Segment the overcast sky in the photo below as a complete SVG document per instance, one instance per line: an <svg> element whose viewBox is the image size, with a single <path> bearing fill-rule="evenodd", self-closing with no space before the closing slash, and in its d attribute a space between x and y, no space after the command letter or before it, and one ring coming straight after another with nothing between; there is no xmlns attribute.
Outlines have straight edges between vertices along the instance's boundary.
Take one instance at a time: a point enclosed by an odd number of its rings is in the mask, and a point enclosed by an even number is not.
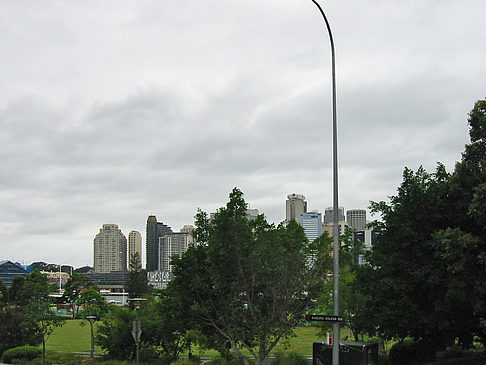
<svg viewBox="0 0 486 365"><path fill-rule="evenodd" d="M321 211L332 204L332 129L330 47L325 24L316 6L309 0L176 0L103 0L54 1L0 0L0 258L27 263L42 261L80 266L92 265L93 238L104 223L117 223L127 237L131 230L139 230L145 238L146 217L151 214L178 231L184 224L191 224L198 206L209 213L224 205L233 186L241 189L250 205L276 224L285 218L285 198L290 193L305 194L309 209ZM370 200L386 200L400 184L404 167L434 169L439 160L451 171L468 141L467 115L476 100L486 97L486 2L482 0L344 0L321 2L332 26L336 48L339 157L339 205L347 209L368 207Z"/></svg>

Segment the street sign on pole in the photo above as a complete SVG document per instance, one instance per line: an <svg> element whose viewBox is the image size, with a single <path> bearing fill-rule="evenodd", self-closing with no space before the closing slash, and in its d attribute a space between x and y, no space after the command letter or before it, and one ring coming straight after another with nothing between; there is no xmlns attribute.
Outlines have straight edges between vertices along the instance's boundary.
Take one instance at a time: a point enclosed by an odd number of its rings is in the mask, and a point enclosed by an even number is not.
<svg viewBox="0 0 486 365"><path fill-rule="evenodd" d="M134 322L133 320L132 335L137 345L140 342L141 328L140 320L135 320Z"/></svg>
<svg viewBox="0 0 486 365"><path fill-rule="evenodd" d="M306 320L309 321L317 321L336 322L342 322L344 321L343 317L339 316L329 315L311 314L307 314L309 315L306 315Z"/></svg>

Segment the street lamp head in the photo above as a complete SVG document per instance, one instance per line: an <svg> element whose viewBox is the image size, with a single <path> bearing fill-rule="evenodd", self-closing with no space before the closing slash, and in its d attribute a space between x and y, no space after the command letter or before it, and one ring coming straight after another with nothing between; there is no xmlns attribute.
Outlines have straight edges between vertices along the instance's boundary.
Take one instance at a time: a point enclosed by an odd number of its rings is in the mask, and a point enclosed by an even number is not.
<svg viewBox="0 0 486 365"><path fill-rule="evenodd" d="M95 322L97 319L97 317L93 316L87 316L86 318L91 324Z"/></svg>
<svg viewBox="0 0 486 365"><path fill-rule="evenodd" d="M129 300L137 311L140 307L142 302L146 300L147 299L141 298L130 298Z"/></svg>

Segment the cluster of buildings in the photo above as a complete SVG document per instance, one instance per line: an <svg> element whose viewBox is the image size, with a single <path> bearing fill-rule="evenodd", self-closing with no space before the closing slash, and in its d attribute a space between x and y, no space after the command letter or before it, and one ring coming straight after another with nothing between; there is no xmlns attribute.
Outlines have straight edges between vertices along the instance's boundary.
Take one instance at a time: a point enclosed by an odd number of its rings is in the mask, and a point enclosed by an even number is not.
<svg viewBox="0 0 486 365"><path fill-rule="evenodd" d="M116 224L103 224L93 241L93 270L86 274L90 279L108 290L123 291L123 285L128 279L128 271L131 261L141 266L142 254L142 235L137 231L131 231L127 238ZM171 227L157 220L156 216L150 215L146 221L145 266L149 283L158 289L164 289L172 278L172 267L169 259L174 255L179 255L186 251L189 246L195 243L192 233L195 227L186 224L179 232L174 232ZM325 232L333 236L333 208L326 208L323 214L315 210L308 211L307 202L302 194L294 194L287 195L286 206L286 221L294 220L300 223L308 239L312 241L319 237ZM374 233L367 228L366 209L352 209L345 212L343 207L338 208L338 226L341 234L352 229L354 241L364 244L365 249L370 249L374 240ZM6 275L6 271L12 271L12 276L18 268L14 267L10 263L4 262L0 267L0 280L3 273L8 285L11 281L11 274ZM247 215L249 219L255 219L259 213L257 209L247 209ZM65 274L60 272L50 274L54 280L64 281L67 279L56 276ZM362 255L359 259L360 264L364 263ZM132 260L137 256L139 261ZM216 214L212 212L210 219Z"/></svg>

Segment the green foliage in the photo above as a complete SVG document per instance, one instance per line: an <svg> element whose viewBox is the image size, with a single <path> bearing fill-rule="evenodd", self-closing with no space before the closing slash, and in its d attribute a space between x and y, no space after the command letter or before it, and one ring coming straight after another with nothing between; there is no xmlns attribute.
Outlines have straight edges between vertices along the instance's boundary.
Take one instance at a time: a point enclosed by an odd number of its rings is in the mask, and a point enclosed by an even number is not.
<svg viewBox="0 0 486 365"><path fill-rule="evenodd" d="M447 173L443 165L439 164L435 173L428 173L421 167L415 172L405 167L402 183L395 196L390 197L389 202L371 202L372 212L381 215L382 220L372 223L377 237L372 251L367 258L370 264L358 269L354 288L364 295L365 304L355 317L360 331L387 339L404 339L409 337L433 354L435 350L457 343L463 347L471 347L476 336L486 344L486 249L484 245L486 237L486 135L485 130L486 100L479 100L469 115L471 143L466 146L461 162L457 164L453 174Z"/></svg>
<svg viewBox="0 0 486 365"><path fill-rule="evenodd" d="M162 292L159 297L148 301L144 307L140 310L140 316L142 328L142 334L141 341L143 341L146 347L149 346L154 349L157 355L170 362L177 360L181 352L188 348L188 342L186 338L186 332L190 327L190 322L184 308L179 296L173 295L171 287Z"/></svg>
<svg viewBox="0 0 486 365"><path fill-rule="evenodd" d="M42 352L37 347L31 346L21 346L19 347L11 348L11 349L4 351L2 357L2 361L9 364L14 363L14 361L25 360L29 361L40 356Z"/></svg>
<svg viewBox="0 0 486 365"><path fill-rule="evenodd" d="M394 344L390 350L389 357L390 365L409 365L420 364L432 359L434 356L435 352L419 343L407 340Z"/></svg>
<svg viewBox="0 0 486 365"><path fill-rule="evenodd" d="M50 285L46 276L36 270L26 277L23 287L21 291L23 300L25 301L25 312L28 320L37 323L38 327L39 335L42 339L43 349L43 363L45 363L46 342L55 327L63 326L64 321L63 319L50 310L51 303L50 302L49 294L54 286Z"/></svg>
<svg viewBox="0 0 486 365"><path fill-rule="evenodd" d="M86 319L87 316L95 316L98 320L107 312L108 308L106 303L103 297L97 289L93 288L88 288L83 291L80 296L78 300L78 305L84 308L83 315Z"/></svg>
<svg viewBox="0 0 486 365"><path fill-rule="evenodd" d="M76 274L78 273L73 273L68 280L64 288L65 290L63 294L63 299L72 304L73 316L77 315L79 308L77 304L83 290L93 286L90 282L87 276Z"/></svg>
<svg viewBox="0 0 486 365"><path fill-rule="evenodd" d="M134 340L131 333L132 329L132 321L135 320L135 313L132 311L124 308L114 307L110 318L104 318L97 327L95 339L96 342L111 359L132 359L136 352L136 348Z"/></svg>
<svg viewBox="0 0 486 365"><path fill-rule="evenodd" d="M7 349L25 345L30 345L34 346L40 344L42 340L39 336L39 329L37 323L29 320L24 312L17 308L7 308L0 311L0 354Z"/></svg>
<svg viewBox="0 0 486 365"><path fill-rule="evenodd" d="M4 283L0 279L0 309L3 309L8 303L8 290Z"/></svg>
<svg viewBox="0 0 486 365"><path fill-rule="evenodd" d="M125 285L125 289L129 294L129 298L139 298L151 292L150 286L148 284L147 276L146 271L142 269L141 264L141 260L140 256L138 252L134 253L136 254L131 255L129 262L129 279Z"/></svg>
<svg viewBox="0 0 486 365"><path fill-rule="evenodd" d="M9 304L20 306L24 305L25 304L25 300L22 295L23 293L23 288L25 280L25 276L15 276L12 281L12 285L11 286L8 290L8 300Z"/></svg>
<svg viewBox="0 0 486 365"><path fill-rule="evenodd" d="M248 350L259 364L264 359L279 341L291 335L293 329L299 322L303 313L312 302L323 283L324 269L322 262L328 258L319 247L308 242L301 227L295 221L277 226L270 224L262 216L250 221L246 216L246 203L241 192L235 188L230 194L226 207L219 210L210 222L206 214L200 211L196 215L195 239L200 245L190 248L181 257L173 259L175 279L169 284L174 295L178 295L184 308L191 308L190 318L210 340L213 348L217 348L224 356L228 356L229 348L245 362L240 348Z"/></svg>

